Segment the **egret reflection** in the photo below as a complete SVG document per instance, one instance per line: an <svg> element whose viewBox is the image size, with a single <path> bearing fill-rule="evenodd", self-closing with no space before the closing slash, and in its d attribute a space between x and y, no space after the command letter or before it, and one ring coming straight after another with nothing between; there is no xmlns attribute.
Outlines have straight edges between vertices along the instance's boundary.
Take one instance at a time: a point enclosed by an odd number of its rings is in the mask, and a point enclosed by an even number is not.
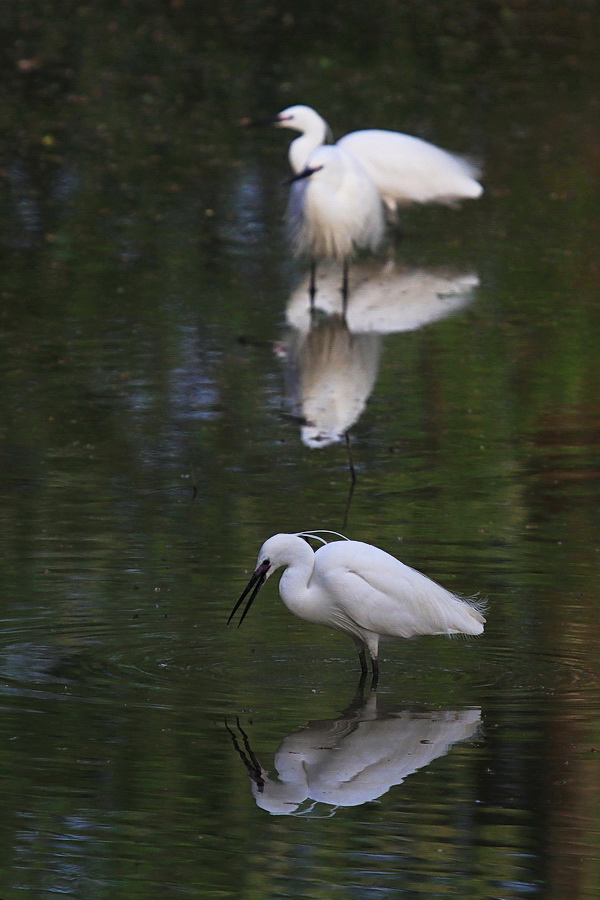
<svg viewBox="0 0 600 900"><path fill-rule="evenodd" d="M449 752L453 745L472 738L478 730L481 714L478 708L455 710L419 710L409 707L386 713L377 710L377 695L373 690L366 702L355 703L339 718L310 722L306 727L285 737L276 751L274 761L277 777L270 777L254 753L248 735L238 722L235 730L228 725L229 733L252 782L251 789L256 805L273 815L299 815L313 813L317 804L324 804L331 808L327 811L331 816L340 808L358 806L382 797L394 786L402 784L406 778Z"/></svg>
<svg viewBox="0 0 600 900"><path fill-rule="evenodd" d="M353 267L349 284L349 293L345 316L347 327L352 334L376 333L380 335L412 331L443 319L468 305L473 301L479 278L474 272L455 273L399 266L394 260L382 265L371 264ZM343 301L339 288L339 270L334 266L323 266L317 275L315 310L330 316L343 314ZM308 277L296 289L289 298L286 310L286 320L289 327L306 334L311 330L314 320L307 298L309 283Z"/></svg>
<svg viewBox="0 0 600 900"><path fill-rule="evenodd" d="M474 273L454 274L438 273L423 269L406 269L389 262L384 266L367 265L353 268L346 311L339 288L339 272L335 266L320 270L313 312L307 300L308 278L295 290L288 303L285 317L290 328L286 339L278 347L279 355L286 363L286 390L292 414L301 426L301 440L308 448L323 448L343 440L361 415L375 385L379 367L383 335L405 331L412 331L451 315L472 301L479 281Z"/></svg>
<svg viewBox="0 0 600 900"><path fill-rule="evenodd" d="M343 317L335 315L321 320L307 333L291 331L286 344L286 372L287 392L293 416L301 423L301 441L309 448L323 448L342 440L361 415L374 386L378 372L382 338L376 334L352 335Z"/></svg>

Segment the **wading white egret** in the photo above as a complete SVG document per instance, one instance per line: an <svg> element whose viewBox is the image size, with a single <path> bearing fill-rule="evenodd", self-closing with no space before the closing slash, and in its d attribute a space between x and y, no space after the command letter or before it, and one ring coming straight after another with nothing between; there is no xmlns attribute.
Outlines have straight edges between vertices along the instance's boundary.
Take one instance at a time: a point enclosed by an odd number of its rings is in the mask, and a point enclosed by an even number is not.
<svg viewBox="0 0 600 900"><path fill-rule="evenodd" d="M427 141L404 133L379 129L367 129L350 133L339 140L336 146L355 157L375 185L388 209L395 211L398 205L417 203L451 203L463 199L476 199L484 190L477 180L480 173L478 167L469 160L446 151ZM292 141L289 150L289 161L294 172L298 174L304 170L313 151L327 140L330 130L324 119L313 109L304 105L294 105L267 119L252 124L272 124L300 132L300 136Z"/></svg>
<svg viewBox="0 0 600 900"><path fill-rule="evenodd" d="M356 249L377 249L383 237L385 225L383 209L380 196L373 183L353 156L336 146L320 146L309 155L306 166L292 181L286 219L290 236L296 255L307 255L311 260L311 277L309 291L312 307L315 294L316 263L318 259L329 258L341 261L343 266L342 297L345 305L348 294L348 260Z"/></svg>
<svg viewBox="0 0 600 900"><path fill-rule="evenodd" d="M368 672L366 653L370 655L374 682L378 677L378 652L380 638L410 638L421 635L452 634L478 635L483 632L485 620L478 606L457 596L377 547L361 542L345 539L328 543L319 534L337 534L320 530L290 534L277 534L266 541L260 550L255 571L229 616L228 625L248 594L252 591L240 619L241 625L263 584L277 568L285 567L279 583L280 598L290 611L306 621L330 627L350 636L357 647L363 676ZM323 544L315 553L304 538L320 540Z"/></svg>
<svg viewBox="0 0 600 900"><path fill-rule="evenodd" d="M484 190L478 181L479 169L473 162L444 150L422 139L398 132L379 129L360 130L346 135L330 147L339 153L330 155L326 165L317 155L331 133L326 121L312 108L304 105L294 105L267 119L252 122L244 119L247 125L272 124L300 132L300 136L292 141L289 148L289 162L298 179L310 178L315 184L311 193L319 200L313 205L304 204L303 193L293 186L288 211L288 220L297 252L311 255L310 298L312 311L316 292L316 257L334 257L343 260L342 296L345 304L348 296L348 258L354 248L365 247L376 249L383 235L383 223L375 225L375 208L369 198L367 209L361 212L361 203L373 190L366 187L368 179L392 215L399 205L434 203L453 204L458 200L478 198ZM349 165L349 158L359 165L358 176ZM331 197L336 202L330 207Z"/></svg>

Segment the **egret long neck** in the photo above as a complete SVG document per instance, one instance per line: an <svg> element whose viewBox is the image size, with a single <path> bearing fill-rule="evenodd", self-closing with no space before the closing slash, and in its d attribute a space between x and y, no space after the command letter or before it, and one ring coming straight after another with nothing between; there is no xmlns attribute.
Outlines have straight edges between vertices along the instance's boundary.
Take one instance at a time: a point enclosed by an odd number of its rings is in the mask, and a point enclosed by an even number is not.
<svg viewBox="0 0 600 900"><path fill-rule="evenodd" d="M290 145L288 153L289 161L292 168L296 174L302 172L306 166L307 161L309 156L314 150L325 142L327 126L324 121L313 123L309 131L305 132L293 141Z"/></svg>
<svg viewBox="0 0 600 900"><path fill-rule="evenodd" d="M314 566L313 559L308 560L304 560L286 568L281 577L280 582L280 593L285 604L290 608L295 599L304 595L308 590L308 585Z"/></svg>
<svg viewBox="0 0 600 900"><path fill-rule="evenodd" d="M287 567L280 578L279 591L282 600L290 612L302 618L310 620L307 612L311 605L311 593L309 584L314 568L314 554L311 548L303 542L304 547L292 564Z"/></svg>

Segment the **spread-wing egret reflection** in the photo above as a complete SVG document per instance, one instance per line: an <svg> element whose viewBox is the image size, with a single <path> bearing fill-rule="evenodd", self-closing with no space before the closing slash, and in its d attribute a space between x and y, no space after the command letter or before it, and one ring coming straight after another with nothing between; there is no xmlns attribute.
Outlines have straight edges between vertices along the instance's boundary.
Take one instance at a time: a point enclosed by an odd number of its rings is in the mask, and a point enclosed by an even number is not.
<svg viewBox="0 0 600 900"><path fill-rule="evenodd" d="M327 315L320 317L312 316L307 309L303 286L293 293L286 311L287 322L292 326L286 338L277 345L278 357L285 361L287 395L294 418L301 423L301 440L310 448L323 448L349 437L349 431L362 413L375 384L381 353L381 335L395 331L410 331L447 316L464 306L472 299L478 280L474 274L452 275L419 269L407 270L388 264L384 267L360 266L353 273L353 287L345 317L335 275L329 271L320 276L317 309Z"/></svg>
<svg viewBox="0 0 600 900"><path fill-rule="evenodd" d="M318 530L291 534L277 534L267 540L260 550L255 571L229 616L228 625L246 597L250 594L240 619L241 625L262 586L275 570L285 567L279 585L280 598L291 613L311 623L324 625L348 635L356 645L363 674L368 673L367 652L370 657L374 682L379 677L378 656L380 640L388 638L410 638L423 635L456 634L478 635L483 632L485 620L480 605L458 597L421 573L373 545L345 538L328 543L319 535L336 533ZM305 538L320 540L322 544L315 553Z"/></svg>
<svg viewBox="0 0 600 900"><path fill-rule="evenodd" d="M316 323L308 333L294 331L289 335L285 349L287 392L294 418L301 423L301 440L307 447L320 449L343 440L362 413L374 386L378 371L382 338L376 334L351 335L342 316L331 316Z"/></svg>
<svg viewBox="0 0 600 900"><path fill-rule="evenodd" d="M472 302L479 282L478 276L472 272L460 273L422 268L405 267L389 262L384 265L362 264L353 267L349 285L348 300L344 317L348 328L353 334L366 333L388 334L415 330L445 318ZM315 302L315 310L330 315L344 315L339 289L337 272L331 267L319 267L318 290ZM314 319L307 308L306 300L307 282L303 281L290 297L286 309L287 324L305 334L313 327Z"/></svg>

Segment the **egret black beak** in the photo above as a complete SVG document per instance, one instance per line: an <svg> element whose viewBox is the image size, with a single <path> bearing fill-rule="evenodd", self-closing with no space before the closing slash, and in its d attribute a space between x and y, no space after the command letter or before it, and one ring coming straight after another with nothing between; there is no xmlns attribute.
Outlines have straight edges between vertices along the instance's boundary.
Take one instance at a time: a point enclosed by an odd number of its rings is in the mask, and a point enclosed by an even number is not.
<svg viewBox="0 0 600 900"><path fill-rule="evenodd" d="M286 184L291 184L298 181L311 177L315 173L323 169L323 165L312 167L307 167L287 181Z"/></svg>
<svg viewBox="0 0 600 900"><path fill-rule="evenodd" d="M254 588L240 618L238 625L238 629L244 620L266 579L268 571L270 567L270 562L267 560L260 564L253 574L249 582L238 600L229 616L227 623L229 625L236 612L250 591Z"/></svg>
<svg viewBox="0 0 600 900"><path fill-rule="evenodd" d="M275 115L261 119L256 119L254 120L246 117L241 119L239 124L243 127L260 127L270 125L275 125L281 121L278 115Z"/></svg>

